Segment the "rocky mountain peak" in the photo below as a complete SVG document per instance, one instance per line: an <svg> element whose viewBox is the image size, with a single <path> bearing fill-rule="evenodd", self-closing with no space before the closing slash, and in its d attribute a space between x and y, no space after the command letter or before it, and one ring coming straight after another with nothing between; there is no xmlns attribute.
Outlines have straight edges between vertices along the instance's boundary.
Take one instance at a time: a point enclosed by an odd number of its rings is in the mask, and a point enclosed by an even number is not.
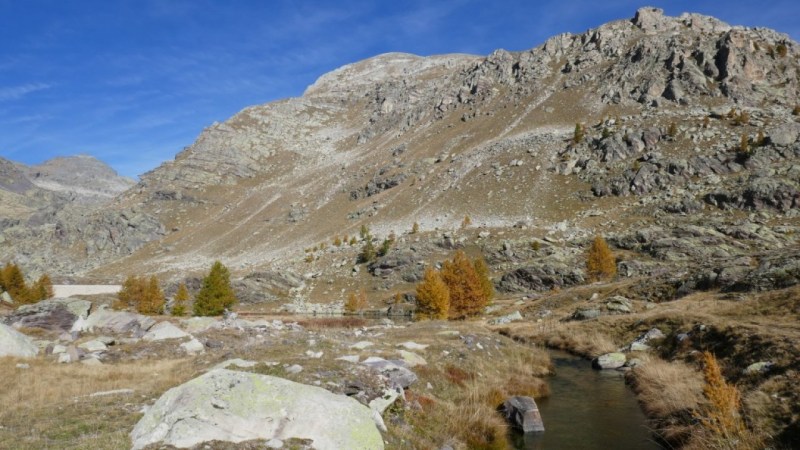
<svg viewBox="0 0 800 450"><path fill-rule="evenodd" d="M317 81L306 89L303 97L348 93L352 93L364 88L371 88L377 85L421 77L436 71L452 69L456 66L467 61L475 61L480 58L472 55L458 54L442 55L423 57L407 53L386 53L361 61L343 66L319 77Z"/></svg>

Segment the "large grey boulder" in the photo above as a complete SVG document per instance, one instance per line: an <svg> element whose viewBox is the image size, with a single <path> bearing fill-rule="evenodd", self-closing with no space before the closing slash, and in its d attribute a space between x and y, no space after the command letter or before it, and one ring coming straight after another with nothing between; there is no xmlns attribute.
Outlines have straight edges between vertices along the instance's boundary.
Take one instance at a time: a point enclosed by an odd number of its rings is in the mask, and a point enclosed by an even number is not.
<svg viewBox="0 0 800 450"><path fill-rule="evenodd" d="M230 442L240 442L256 439L310 439L315 449L384 449L383 440L377 428L373 413L369 408L346 396L334 394L321 388L301 384L272 376L221 369L216 369L164 393L138 422L130 434L134 450L156 443L183 448L214 440Z"/></svg>
<svg viewBox="0 0 800 450"><path fill-rule="evenodd" d="M543 432L545 430L542 418L534 399L530 397L522 396L515 396L509 398L500 405L498 409L510 425L521 430L526 433L533 432Z"/></svg>
<svg viewBox="0 0 800 450"><path fill-rule="evenodd" d="M36 356L39 350L31 338L4 324L0 324L0 357L10 356L26 358Z"/></svg>
<svg viewBox="0 0 800 450"><path fill-rule="evenodd" d="M92 304L88 301L74 298L60 298L41 301L34 304L21 306L12 314L5 319L5 323L28 328L39 328L54 331L69 331L77 319L87 317Z"/></svg>
<svg viewBox="0 0 800 450"><path fill-rule="evenodd" d="M138 337L142 335L155 325L155 320L149 317L130 312L109 310L104 304L94 311L85 319L80 318L73 324L72 331L88 332L105 331L114 334L124 334L129 333Z"/></svg>
<svg viewBox="0 0 800 450"><path fill-rule="evenodd" d="M171 339L180 339L192 336L175 325L167 321L165 321L151 327L148 332L141 337L145 341L157 341Z"/></svg>

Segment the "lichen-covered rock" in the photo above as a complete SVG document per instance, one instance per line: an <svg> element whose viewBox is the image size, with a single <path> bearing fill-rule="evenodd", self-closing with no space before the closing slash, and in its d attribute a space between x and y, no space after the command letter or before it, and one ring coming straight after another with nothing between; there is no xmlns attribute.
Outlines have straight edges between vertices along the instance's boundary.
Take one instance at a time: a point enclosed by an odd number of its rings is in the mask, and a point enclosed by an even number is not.
<svg viewBox="0 0 800 450"><path fill-rule="evenodd" d="M346 396L334 394L324 389L270 376L222 369L216 369L164 393L138 422L131 433L132 449L140 449L152 444L171 445L182 448L211 441L241 442L256 439L310 439L315 449L384 449L383 440L376 426L373 413L369 408Z"/></svg>
<svg viewBox="0 0 800 450"><path fill-rule="evenodd" d="M601 370L612 369L616 369L624 366L626 359L626 355L622 353L618 353L608 353L600 356L594 359L592 363L593 368Z"/></svg>

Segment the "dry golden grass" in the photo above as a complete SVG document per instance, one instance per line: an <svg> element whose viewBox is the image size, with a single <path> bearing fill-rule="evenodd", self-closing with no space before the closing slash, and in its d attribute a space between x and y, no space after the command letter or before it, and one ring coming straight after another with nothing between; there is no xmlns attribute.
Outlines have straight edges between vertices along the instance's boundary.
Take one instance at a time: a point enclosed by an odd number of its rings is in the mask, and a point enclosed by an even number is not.
<svg viewBox="0 0 800 450"><path fill-rule="evenodd" d="M521 326L517 325L509 326L499 330L501 334L526 342L532 342L552 348L564 350L577 355L593 358L602 354L616 351L620 347L605 332L601 331L602 325L589 325L579 322L562 322L555 320L547 320L532 326L526 325Z"/></svg>
<svg viewBox="0 0 800 450"><path fill-rule="evenodd" d="M659 358L643 356L644 364L635 368L631 375L632 385L642 408L649 418L654 429L670 447L681 447L689 440L696 427L692 426L693 412L703 400L702 395L703 382L700 373L681 361L668 362Z"/></svg>
<svg viewBox="0 0 800 450"><path fill-rule="evenodd" d="M690 366L680 361L669 362L659 358L643 356L645 363L634 368L634 386L640 402L648 415L656 417L667 417L678 413L695 410L702 401L703 381L699 372Z"/></svg>
<svg viewBox="0 0 800 450"><path fill-rule="evenodd" d="M705 386L703 392L707 400L696 414L702 426L702 431L693 435L687 447L691 448L743 450L759 449L764 447L764 439L747 429L741 414L741 394L735 386L727 382L722 375L719 363L711 352L703 352Z"/></svg>
<svg viewBox="0 0 800 450"><path fill-rule="evenodd" d="M366 326L370 323L367 320L362 318L349 316L343 316L341 317L331 317L309 318L298 320L297 323L305 329L313 330L317 330L341 328L358 328Z"/></svg>
<svg viewBox="0 0 800 450"><path fill-rule="evenodd" d="M128 433L139 417L138 410L144 402L153 399L169 388L185 381L192 375L183 361L151 361L90 367L80 364L59 365L41 359L19 360L5 358L0 361L0 404L4 405L0 412L0 448L79 448L109 449L129 447ZM90 397L91 393L133 388L134 394ZM28 369L15 368L19 361L31 365Z"/></svg>
<svg viewBox="0 0 800 450"><path fill-rule="evenodd" d="M550 361L547 352L542 349L513 342L509 339L501 339L497 348L492 349L491 358L487 357L488 347L482 352L467 352L454 359L452 354L444 360L414 369L420 379L415 385L416 389L407 398L408 408L400 412L410 427L391 427L388 438L391 448L439 448L446 442L458 449L509 449L508 426L495 409L509 396L524 395L539 398L550 394L546 382L539 377L550 372ZM497 339L490 334L481 334L486 338ZM428 383L433 387L429 391L424 388Z"/></svg>

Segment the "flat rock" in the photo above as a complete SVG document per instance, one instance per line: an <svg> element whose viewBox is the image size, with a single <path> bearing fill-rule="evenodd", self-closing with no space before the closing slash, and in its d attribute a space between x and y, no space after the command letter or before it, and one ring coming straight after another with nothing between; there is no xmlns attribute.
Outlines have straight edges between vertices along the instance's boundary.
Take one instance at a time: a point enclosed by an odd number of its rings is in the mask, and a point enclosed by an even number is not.
<svg viewBox="0 0 800 450"><path fill-rule="evenodd" d="M142 339L146 341L157 341L171 339L179 339L192 336L170 322L165 321L157 324L150 328L148 332L142 336Z"/></svg>
<svg viewBox="0 0 800 450"><path fill-rule="evenodd" d="M211 329L222 328L223 326L221 321L211 317L191 317L193 318L183 319L180 323L183 329L189 333L199 333Z"/></svg>
<svg viewBox="0 0 800 450"><path fill-rule="evenodd" d="M27 358L37 356L39 349L31 338L4 324L0 323L0 357L9 356Z"/></svg>
<svg viewBox="0 0 800 450"><path fill-rule="evenodd" d="M515 311L515 312L490 320L489 323L495 325L507 324L516 321L524 319L519 311Z"/></svg>
<svg viewBox="0 0 800 450"><path fill-rule="evenodd" d="M743 372L748 375L750 375L768 372L774 364L773 362L765 361L761 361L749 365Z"/></svg>
<svg viewBox="0 0 800 450"><path fill-rule="evenodd" d="M193 338L185 343L180 344L180 348L184 350L188 355L193 355L205 352L205 347L197 338Z"/></svg>
<svg viewBox="0 0 800 450"><path fill-rule="evenodd" d="M152 444L167 445L183 448L214 440L236 443L256 439L270 440L311 439L315 449L384 449L384 444L371 410L354 399L318 388L271 376L220 369L216 369L166 392L145 414L131 431L132 449L137 450Z"/></svg>
<svg viewBox="0 0 800 450"><path fill-rule="evenodd" d="M397 387L405 389L412 385L418 379L417 375L406 367L407 365L404 361L392 360L388 360L378 357L369 357L360 364L367 366L386 377L392 387Z"/></svg>
<svg viewBox="0 0 800 450"><path fill-rule="evenodd" d="M218 364L213 367L212 370L217 369L227 369L232 366L240 368L248 368L255 367L258 363L254 361L246 360L237 358L233 359L229 359Z"/></svg>
<svg viewBox="0 0 800 450"><path fill-rule="evenodd" d="M350 348L361 350L365 349L375 344L371 343L373 342L365 341L360 341L356 343L351 345Z"/></svg>
<svg viewBox="0 0 800 450"><path fill-rule="evenodd" d="M408 350L414 351L415 350L423 350L427 349L430 345L421 344L411 341L407 341L397 345L400 347L402 347Z"/></svg>
<svg viewBox="0 0 800 450"><path fill-rule="evenodd" d="M79 344L78 347L87 351L88 352L101 352L107 350L107 345L103 342L97 339L95 339Z"/></svg>
<svg viewBox="0 0 800 450"><path fill-rule="evenodd" d="M628 313L632 312L632 302L628 299L624 297L620 296L614 296L609 298L606 304L606 308L610 311L620 313Z"/></svg>
<svg viewBox="0 0 800 450"><path fill-rule="evenodd" d="M409 351L403 350L399 350L399 353L402 360L410 367L422 366L427 365L427 361L421 356L415 353Z"/></svg>
<svg viewBox="0 0 800 450"><path fill-rule="evenodd" d="M339 360L348 362L353 363L357 363L360 361L360 357L357 355L344 355L346 356L341 356L336 358L336 360Z"/></svg>

